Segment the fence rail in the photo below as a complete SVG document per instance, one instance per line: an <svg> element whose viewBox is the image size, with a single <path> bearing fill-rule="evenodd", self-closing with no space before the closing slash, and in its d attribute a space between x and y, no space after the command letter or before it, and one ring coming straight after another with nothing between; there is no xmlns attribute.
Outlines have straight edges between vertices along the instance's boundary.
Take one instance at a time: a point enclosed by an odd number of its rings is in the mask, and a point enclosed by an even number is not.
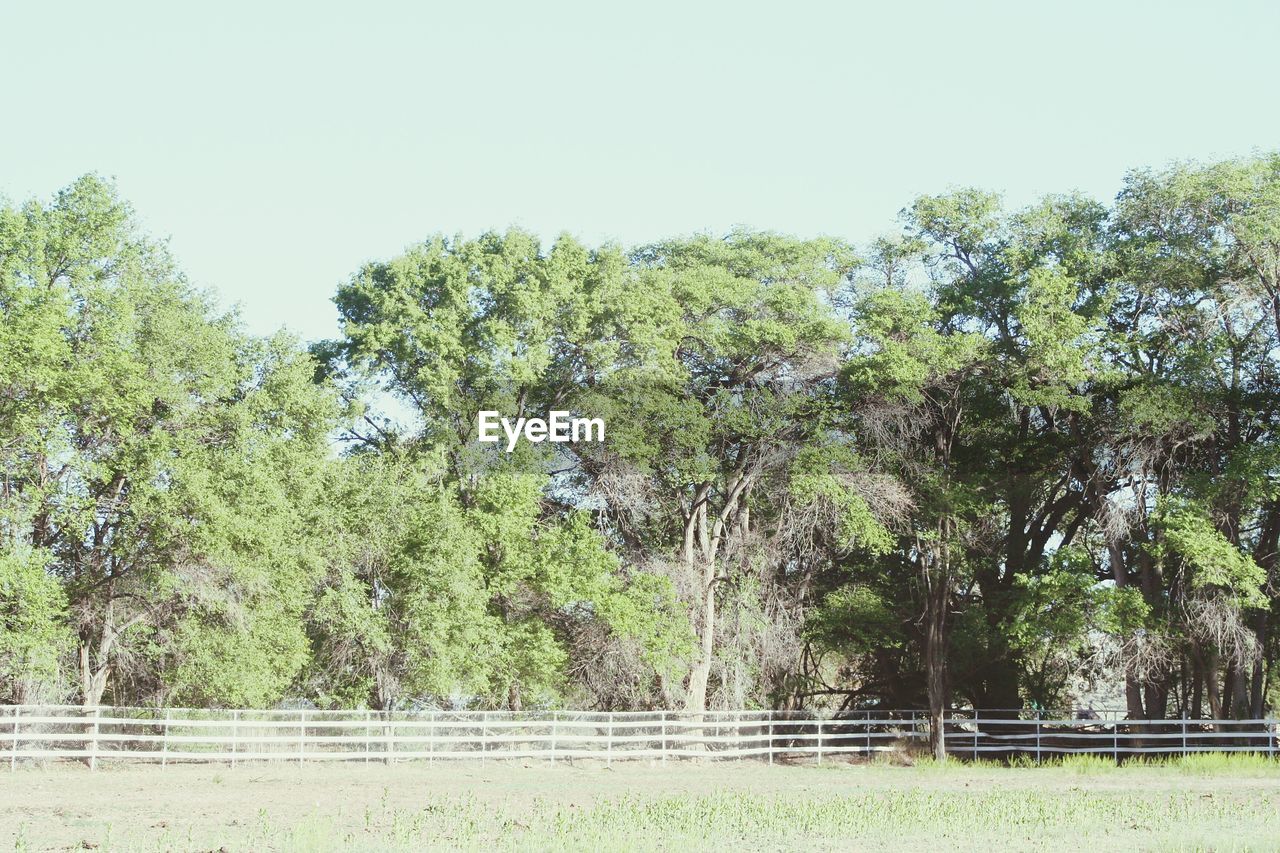
<svg viewBox="0 0 1280 853"><path fill-rule="evenodd" d="M1057 719L984 717L979 715L947 718L947 752L972 758L1008 757L1015 754L1030 755L1040 758L1051 755L1078 754L1109 755L1117 759L1135 755L1175 755L1202 752L1252 752L1275 756L1280 755L1280 726L1274 719L1172 719L1138 720Z"/></svg>
<svg viewBox="0 0 1280 853"><path fill-rule="evenodd" d="M296 761L355 761L544 759L654 760L751 758L765 761L823 760L916 748L929 743L928 715L918 711L863 711L826 719L802 712L773 711L659 712L396 712L293 710L220 710L58 706L0 706L0 756L7 754L11 768L31 760L80 760L95 768L99 761L189 762ZM1095 720L1044 719L956 712L945 719L947 751L959 757L986 758L1087 753L1124 756L1231 750L1280 755L1276 720Z"/></svg>

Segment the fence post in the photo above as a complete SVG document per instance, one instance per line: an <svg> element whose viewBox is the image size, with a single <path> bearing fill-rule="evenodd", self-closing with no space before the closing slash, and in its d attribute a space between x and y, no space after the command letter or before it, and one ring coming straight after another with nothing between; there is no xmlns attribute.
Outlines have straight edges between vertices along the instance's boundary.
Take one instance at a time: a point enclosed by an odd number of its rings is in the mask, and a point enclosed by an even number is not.
<svg viewBox="0 0 1280 853"><path fill-rule="evenodd" d="M21 706L14 706L12 747L11 758L11 772L16 769L16 761L18 752L19 734L19 722Z"/></svg>
<svg viewBox="0 0 1280 853"><path fill-rule="evenodd" d="M98 721L100 717L100 706L94 706L94 720L92 730L92 738L90 752L90 770L95 770L98 748L98 739L100 730Z"/></svg>
<svg viewBox="0 0 1280 853"><path fill-rule="evenodd" d="M973 718L974 727L973 746L973 754L972 759L975 763L978 759L979 753L979 711L975 707ZM945 731L945 717L943 723Z"/></svg>
<svg viewBox="0 0 1280 853"><path fill-rule="evenodd" d="M366 708L365 713L365 764L369 763L370 759L371 745L371 711Z"/></svg>
<svg viewBox="0 0 1280 853"><path fill-rule="evenodd" d="M668 749L667 742L667 713L664 709L661 716L661 762L665 765L667 758L667 753Z"/></svg>
<svg viewBox="0 0 1280 853"><path fill-rule="evenodd" d="M305 710L299 710L299 729L298 758L300 766L303 762L305 747Z"/></svg>
<svg viewBox="0 0 1280 853"><path fill-rule="evenodd" d="M606 762L607 766L611 766L613 738L613 726L614 712L608 712L606 745L607 753L607 758Z"/></svg>
<svg viewBox="0 0 1280 853"><path fill-rule="evenodd" d="M166 708L162 731L162 768L167 767L167 756L169 735L170 709Z"/></svg>
<svg viewBox="0 0 1280 853"><path fill-rule="evenodd" d="M1119 718L1113 722L1113 760L1118 764L1119 757L1118 746L1118 740Z"/></svg>
<svg viewBox="0 0 1280 853"><path fill-rule="evenodd" d="M238 746L239 714L239 710L233 710L232 715L232 758L231 764L234 769L237 764Z"/></svg>
<svg viewBox="0 0 1280 853"><path fill-rule="evenodd" d="M820 716L817 721L817 763L821 766L823 759L823 720Z"/></svg>
<svg viewBox="0 0 1280 853"><path fill-rule="evenodd" d="M556 759L557 721L557 712L553 711L551 723L551 736L550 759L551 765L554 766Z"/></svg>
<svg viewBox="0 0 1280 853"><path fill-rule="evenodd" d="M383 728L384 745L383 754L384 756L383 763L390 766L393 762L394 750L394 743L393 712L389 709L382 710L383 720Z"/></svg>
<svg viewBox="0 0 1280 853"><path fill-rule="evenodd" d="M487 751L487 712L481 712L481 733L480 746L482 754L481 759L482 764L484 763Z"/></svg>
<svg viewBox="0 0 1280 853"><path fill-rule="evenodd" d="M872 754L871 721L871 712L869 709L866 713L865 731L866 743L866 750L868 761L870 761Z"/></svg>
<svg viewBox="0 0 1280 853"><path fill-rule="evenodd" d="M1037 764L1041 763L1041 711L1037 710L1035 734L1036 734L1036 758Z"/></svg>
<svg viewBox="0 0 1280 853"><path fill-rule="evenodd" d="M1181 721L1182 735L1182 753L1184 757L1187 755L1188 745L1187 741L1188 731L1188 721L1186 708L1184 708Z"/></svg>
<svg viewBox="0 0 1280 853"><path fill-rule="evenodd" d="M429 720L428 731L429 735L428 746L428 760L430 766L434 763L434 748L438 730L436 710L429 711Z"/></svg>
<svg viewBox="0 0 1280 853"><path fill-rule="evenodd" d="M771 766L774 762L774 755L775 751L774 738L773 709L768 712L768 761Z"/></svg>

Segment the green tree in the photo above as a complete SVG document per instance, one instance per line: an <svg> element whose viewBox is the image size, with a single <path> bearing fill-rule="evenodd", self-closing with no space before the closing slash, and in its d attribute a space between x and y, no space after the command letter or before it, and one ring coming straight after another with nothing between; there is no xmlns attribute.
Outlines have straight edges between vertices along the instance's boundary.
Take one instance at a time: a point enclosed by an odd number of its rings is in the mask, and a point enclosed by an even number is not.
<svg viewBox="0 0 1280 853"><path fill-rule="evenodd" d="M966 572L965 547L983 510L981 499L964 480L956 462L965 444L973 441L966 418L971 380L989 367L989 342L979 334L947 330L925 297L884 290L869 295L856 307L855 322L862 339L855 355L846 363L842 378L859 431L870 448L879 452L903 482L911 484L913 505L899 545L902 565L912 569L924 607L922 619L926 691L931 720L931 747L938 760L946 759L943 720L948 695L946 667L948 619L956 586Z"/></svg>
<svg viewBox="0 0 1280 853"><path fill-rule="evenodd" d="M111 684L116 702L185 697L195 701L271 701L284 693L306 656L298 581L314 568L314 547L305 534L314 476L322 467L337 408L330 392L312 382L315 367L287 339L257 340L240 333L234 316L216 314L208 299L187 286L162 247L138 235L130 211L107 183L89 175L58 194L50 205L33 202L0 213L0 351L20 357L0 360L3 484L0 518L11 546L49 554L48 570L61 584L76 640L79 693L85 704L98 704Z"/></svg>
<svg viewBox="0 0 1280 853"><path fill-rule="evenodd" d="M0 696L13 703L38 702L48 697L50 687L56 691L60 657L70 648L72 637L66 622L66 602L61 588L45 570L44 560L38 555L0 551L0 633Z"/></svg>
<svg viewBox="0 0 1280 853"><path fill-rule="evenodd" d="M477 412L494 409L512 418L581 408L581 390L599 371L611 370L615 344L596 335L605 300L625 267L621 255L610 247L592 253L566 236L544 253L532 236L516 231L470 241L435 238L390 262L368 265L340 289L335 300L344 321L345 339L315 348L332 370L354 384L373 382L411 406L417 422L411 430L396 431L386 420L370 416L348 437L356 451L403 455L408 466L433 471L467 537L456 539L465 575L458 577L475 640L462 651L435 646L439 655L463 654L466 680L456 684L474 699L518 709L528 701L544 705L559 701L567 687L570 651L590 625L614 619L606 633L619 638L643 629L640 646L649 657L682 645L670 626L672 601L662 581L623 571L607 544L588 522L586 497L570 477L553 478L551 471L566 464L549 446L520 445L514 453L475 441ZM392 604L426 575L398 577L386 601ZM636 596L643 598L656 618L635 619ZM424 538L443 520L417 520ZM483 619L469 607L478 599L483 602ZM413 607L428 606L429 600L416 597ZM436 684L432 694L445 694L445 684Z"/></svg>

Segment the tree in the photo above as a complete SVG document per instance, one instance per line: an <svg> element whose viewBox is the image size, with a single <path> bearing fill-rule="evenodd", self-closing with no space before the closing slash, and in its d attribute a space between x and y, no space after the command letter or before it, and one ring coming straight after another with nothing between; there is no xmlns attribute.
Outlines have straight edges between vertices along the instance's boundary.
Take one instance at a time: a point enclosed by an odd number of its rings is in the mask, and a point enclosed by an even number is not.
<svg viewBox="0 0 1280 853"><path fill-rule="evenodd" d="M70 648L72 638L65 621L66 602L61 589L45 571L44 560L40 555L0 551L0 650L0 694L7 702L16 704L40 702L48 699L50 688L57 690L58 658Z"/></svg>
<svg viewBox="0 0 1280 853"><path fill-rule="evenodd" d="M329 521L327 573L320 584L310 617L314 658L308 689L321 705L336 707L362 706L392 711L423 697L444 698L491 693L490 686L510 663L493 644L500 631L486 605L479 533L444 483L397 454L360 453L339 461L330 471L325 500L336 510Z"/></svg>
<svg viewBox="0 0 1280 853"><path fill-rule="evenodd" d="M387 710L418 706L647 708L928 706L940 758L947 707L1002 713L1074 701L1079 682L1115 678L1135 719L1176 714L1261 717L1277 693L1280 526L1280 155L1131 173L1114 205L1059 194L1012 212L980 189L919 197L904 213L902 234L874 241L861 258L845 242L744 231L595 249L564 235L547 246L519 229L470 239L437 237L358 271L336 294L344 336L303 349L285 335L257 339L185 281L164 246L146 238L110 184L88 175L45 202L0 206L0 698L49 702L77 691L82 702L268 705L285 699ZM561 410L606 421L603 442L496 446L475 440L480 410L521 418Z"/></svg>
<svg viewBox="0 0 1280 853"><path fill-rule="evenodd" d="M428 537L436 524L465 531L454 554L465 568L454 596L468 602L483 600L484 618L470 616L475 655L436 643L437 655L462 654L468 679L453 686L476 691L479 701L503 703L517 710L530 700L544 706L558 701L567 686L568 651L593 624L603 623L619 638L644 629L641 645L650 656L681 643L671 632L669 587L636 573L624 574L605 541L590 524L582 493L569 481L554 482L550 471L564 463L549 446L520 445L513 454L475 441L478 411L495 410L514 418L580 406L580 389L597 371L610 369L614 343L595 336L603 296L623 269L621 255L609 247L594 253L563 237L544 254L533 236L514 231L470 241L435 238L390 262L366 266L335 298L345 323L346 339L316 348L335 374L354 382L375 382L410 405L420 424L400 433L386 420L368 416L348 437L354 448L377 454L402 454L408 467L432 474L444 497L448 519L412 520L410 536ZM376 609L391 615L399 607L432 607L432 600L411 591L428 576L416 571L393 577ZM635 601L644 601L650 618L635 619ZM395 564L412 556L395 556L395 544L383 558ZM412 622L418 617L409 609L398 618Z"/></svg>
<svg viewBox="0 0 1280 853"><path fill-rule="evenodd" d="M1068 545L1096 511L1090 471L1093 400L1107 380L1099 333L1109 286L1107 211L1099 204L1077 196L1051 196L1015 214L1004 213L997 197L973 189L945 195L921 197L905 216L909 233L924 249L921 260L933 283L942 328L977 333L989 341L988 365L970 382L968 423L981 440L970 442L956 477L986 497L1002 529L971 558L985 624L982 659L971 692L974 705L992 709L1020 709L1023 699L1019 678L1022 663L1008 641L1014 618L1018 580L1043 569L1054 541L1060 547Z"/></svg>
<svg viewBox="0 0 1280 853"><path fill-rule="evenodd" d="M85 705L96 705L113 683L116 701L174 696L206 701L271 701L284 693L306 656L297 583L311 565L313 552L298 522L309 510L309 479L325 459L325 439L337 413L331 393L311 382L314 369L305 355L283 337L264 342L243 335L230 315L216 315L207 298L188 288L163 249L138 234L129 209L107 183L89 175L57 195L48 207L35 201L0 214L0 306L5 312L0 349L23 356L0 367L3 483L0 516L11 547L49 555L48 570L61 584L77 643L78 690Z"/></svg>
<svg viewBox="0 0 1280 853"><path fill-rule="evenodd" d="M922 618L926 690L931 722L931 747L938 760L946 759L943 720L948 694L946 671L948 617L956 584L961 580L965 562L964 546L981 516L980 499L957 474L956 458L964 443L973 440L965 428L969 382L987 367L988 342L979 334L938 330L939 315L923 296L885 290L870 294L857 307L855 320L861 339L856 355L847 362L842 377L860 441L881 455L900 481L911 485L913 507L899 543L902 567L911 566L924 605Z"/></svg>
<svg viewBox="0 0 1280 853"><path fill-rule="evenodd" d="M1130 713L1163 716L1180 684L1179 706L1198 714L1204 695L1216 715L1261 715L1275 646L1269 641L1275 602L1246 596L1231 606L1208 606L1193 580L1195 564L1208 569L1202 558L1178 557L1169 537L1202 543L1194 552L1216 554L1214 572L1230 572L1232 550L1264 571L1273 590L1280 508L1275 499L1276 445L1276 272L1280 259L1280 168L1274 155L1207 166L1183 165L1161 173L1139 171L1130 175L1116 205L1115 241L1123 275L1111 319L1116 360L1133 379L1117 395L1117 409L1131 431L1115 436L1116 458L1129 464L1116 475L1117 486L1136 497L1114 496L1113 503L1132 508L1122 514L1124 538L1110 549L1117 582L1137 584L1148 602L1167 651L1156 666L1128 679Z"/></svg>

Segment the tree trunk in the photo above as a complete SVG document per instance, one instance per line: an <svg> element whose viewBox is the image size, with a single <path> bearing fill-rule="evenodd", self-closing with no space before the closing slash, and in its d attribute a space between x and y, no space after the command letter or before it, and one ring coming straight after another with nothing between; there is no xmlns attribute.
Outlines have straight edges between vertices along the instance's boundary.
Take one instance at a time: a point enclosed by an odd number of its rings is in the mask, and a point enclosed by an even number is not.
<svg viewBox="0 0 1280 853"><path fill-rule="evenodd" d="M1211 714L1214 719L1223 719L1223 698L1220 691L1218 673L1219 660L1217 652L1210 652L1205 670L1206 680L1206 690L1209 701Z"/></svg>
<svg viewBox="0 0 1280 853"><path fill-rule="evenodd" d="M946 698L946 646L945 625L949 586L949 571L944 548L929 555L923 554L919 557L926 589L925 650L926 687L930 718L930 744L934 759L944 762L947 757L945 740L944 709Z"/></svg>
<svg viewBox="0 0 1280 853"><path fill-rule="evenodd" d="M1266 667L1264 662L1265 652L1253 664L1250 682L1249 717L1253 719L1262 719L1264 712L1266 673ZM1260 613L1256 619L1255 624L1255 631L1258 637L1260 647L1265 650L1267 646L1268 613Z"/></svg>
<svg viewBox="0 0 1280 853"><path fill-rule="evenodd" d="M945 673L944 669L945 653L942 621L930 612L926 626L926 676L930 721L930 745L934 758L939 761L945 761L947 757L945 740L944 719L945 689Z"/></svg>
<svg viewBox="0 0 1280 853"><path fill-rule="evenodd" d="M1148 719L1164 719L1167 715L1168 697L1169 687L1167 678L1163 677L1155 681L1148 681L1145 686L1145 708Z"/></svg>
<svg viewBox="0 0 1280 853"><path fill-rule="evenodd" d="M686 699L686 710L700 713L706 710L708 681L714 652L714 638L716 611L715 594L715 567L713 562L707 561L704 566L702 577L703 594L702 613L699 632L699 658L690 672L688 692Z"/></svg>
<svg viewBox="0 0 1280 853"><path fill-rule="evenodd" d="M94 668L91 662L90 645L88 639L82 639L79 648L79 666L80 688L83 707L95 707L100 705L108 682L110 670L109 664L104 662Z"/></svg>
<svg viewBox="0 0 1280 853"><path fill-rule="evenodd" d="M746 523L745 517L740 515L743 509L742 496L751 487L751 480L740 465L729 478L723 505L715 516L708 509L707 498L710 493L710 483L698 487L685 522L684 541L684 561L691 571L698 565L702 567L700 577L702 598L699 631L699 656L690 673L686 706L687 711L701 713L707 709L707 692L715 645L717 562L722 539L735 523Z"/></svg>
<svg viewBox="0 0 1280 853"><path fill-rule="evenodd" d="M1233 663L1229 669L1228 675L1227 688L1229 692L1229 708L1227 712L1230 717L1236 719L1247 719L1249 708L1249 700L1243 667Z"/></svg>
<svg viewBox="0 0 1280 853"><path fill-rule="evenodd" d="M512 681L508 690L508 709L513 712L520 712L522 709L521 695L518 681Z"/></svg>
<svg viewBox="0 0 1280 853"><path fill-rule="evenodd" d="M79 664L83 707L87 709L99 707L108 680L109 666L104 664L96 668L91 667L89 645L88 640L82 640L79 649ZM96 745L97 728L96 723L86 723L83 731L88 739L79 746L82 750L96 754ZM95 757L84 758L84 763L92 769L95 764Z"/></svg>
<svg viewBox="0 0 1280 853"><path fill-rule="evenodd" d="M1000 710L1021 709L1020 670L1007 641L1011 598L1001 581L997 569L992 565L985 565L975 573L982 596L982 604L990 641L979 670L976 701L985 714L990 709L997 718Z"/></svg>
<svg viewBox="0 0 1280 853"><path fill-rule="evenodd" d="M1127 674L1125 678L1126 712L1129 719L1141 720L1147 717L1143 703L1141 685L1136 677Z"/></svg>

